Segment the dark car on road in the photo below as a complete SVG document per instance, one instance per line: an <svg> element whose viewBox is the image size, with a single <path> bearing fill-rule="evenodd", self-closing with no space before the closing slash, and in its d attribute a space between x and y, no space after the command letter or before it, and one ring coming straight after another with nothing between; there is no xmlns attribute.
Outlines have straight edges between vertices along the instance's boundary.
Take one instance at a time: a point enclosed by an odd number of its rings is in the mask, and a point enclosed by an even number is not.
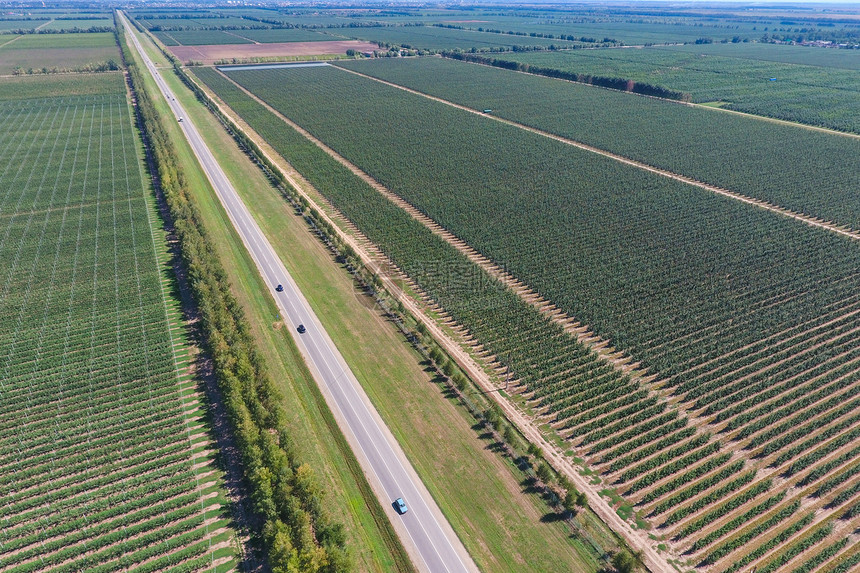
<svg viewBox="0 0 860 573"><path fill-rule="evenodd" d="M301 334L305 333L306 331L306 329L304 325L302 324L300 324L297 329L297 331Z"/></svg>
<svg viewBox="0 0 860 573"><path fill-rule="evenodd" d="M278 292L283 292L284 289L282 285L280 284L278 284L275 290Z"/></svg>

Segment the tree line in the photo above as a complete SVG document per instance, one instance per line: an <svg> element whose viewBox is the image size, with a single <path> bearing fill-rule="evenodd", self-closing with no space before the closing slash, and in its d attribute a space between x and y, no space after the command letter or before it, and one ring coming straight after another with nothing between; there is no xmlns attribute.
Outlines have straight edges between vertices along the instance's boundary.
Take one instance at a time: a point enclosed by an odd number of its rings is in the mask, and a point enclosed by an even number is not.
<svg viewBox="0 0 860 573"><path fill-rule="evenodd" d="M478 63L500 68L582 83L666 99L688 102L692 100L691 94L647 83L621 78L597 76L538 66L531 64L489 57L477 54L452 51L442 53L443 57L464 61Z"/></svg>
<svg viewBox="0 0 860 573"><path fill-rule="evenodd" d="M188 181L177 159L175 148L160 120L150 95L143 88L143 76L121 37L120 44L137 100L140 126L156 167L158 184L166 202L179 243L183 266L199 313L205 348L212 358L214 371L242 460L244 476L249 486L253 508L262 521L262 537L272 571L276 573L309 572L331 573L351 571L354 565L347 550L344 528L323 510L324 491L312 468L301 460L289 431L288 417L282 406L283 400L267 371L241 307L231 292L226 273L204 228L200 213L190 194Z"/></svg>

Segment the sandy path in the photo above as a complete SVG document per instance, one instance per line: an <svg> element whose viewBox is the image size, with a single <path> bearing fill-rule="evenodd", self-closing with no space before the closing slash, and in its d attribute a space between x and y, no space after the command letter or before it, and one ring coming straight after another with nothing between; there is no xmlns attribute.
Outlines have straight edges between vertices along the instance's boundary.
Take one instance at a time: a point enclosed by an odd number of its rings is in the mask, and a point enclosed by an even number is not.
<svg viewBox="0 0 860 573"><path fill-rule="evenodd" d="M9 40L1 44L0 43L0 48L2 48L20 39L22 36L18 35L20 36L16 36Z"/></svg>
<svg viewBox="0 0 860 573"><path fill-rule="evenodd" d="M254 40L229 31L224 29L224 33L241 39L250 41L254 44L260 44L260 42Z"/></svg>

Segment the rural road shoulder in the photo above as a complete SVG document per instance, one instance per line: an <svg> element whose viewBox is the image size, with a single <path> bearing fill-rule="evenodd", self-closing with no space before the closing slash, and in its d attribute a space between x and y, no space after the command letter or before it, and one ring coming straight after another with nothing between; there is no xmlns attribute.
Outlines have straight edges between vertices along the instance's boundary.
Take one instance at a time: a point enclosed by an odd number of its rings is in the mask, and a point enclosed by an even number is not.
<svg viewBox="0 0 860 573"><path fill-rule="evenodd" d="M420 570L434 573L451 572L474 572L478 569L383 421L300 291L183 109L144 51L123 13L119 14L139 54L177 118L184 118L180 126L233 224L271 291L280 311L337 421L415 565ZM399 497L405 498L409 512L401 516L394 511L392 501ZM304 334L298 334L296 328L300 323L308 328ZM274 291L277 284L283 284L283 292Z"/></svg>

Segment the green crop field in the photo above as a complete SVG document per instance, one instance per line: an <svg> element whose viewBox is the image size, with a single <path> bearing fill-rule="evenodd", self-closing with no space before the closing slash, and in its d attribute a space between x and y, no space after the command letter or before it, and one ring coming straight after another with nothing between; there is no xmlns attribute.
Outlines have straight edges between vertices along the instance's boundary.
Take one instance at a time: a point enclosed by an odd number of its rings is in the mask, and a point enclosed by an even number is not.
<svg viewBox="0 0 860 573"><path fill-rule="evenodd" d="M87 30L91 28L108 29L113 28L113 20L108 14L78 14L77 17L67 14L57 14L35 13L24 18L6 18L0 19L0 33L7 33L20 30L26 32L36 31L37 33L78 32Z"/></svg>
<svg viewBox="0 0 860 573"><path fill-rule="evenodd" d="M12 572L37 571L194 570L235 563L231 529L219 471L215 469L193 382L178 370L187 367L176 302L166 295L163 245L150 190L144 185L139 147L121 73L87 76L8 79L0 80L0 222L0 347L4 349L0 374L0 512L3 525L0 540L0 570Z"/></svg>
<svg viewBox="0 0 860 573"><path fill-rule="evenodd" d="M301 10L291 10L286 13L280 13L268 14L263 17L286 24L303 27L318 28L347 26L351 23L355 23L355 20L339 11L335 11L328 13L316 10L305 12Z"/></svg>
<svg viewBox="0 0 860 573"><path fill-rule="evenodd" d="M761 35L750 25L728 27L723 25L698 21L689 21L667 22L656 19L649 21L645 20L619 17L609 19L597 17L591 18L574 15L549 18L537 21L533 18L505 18L495 22L493 17L488 18L489 23L470 23L466 26L519 32L592 37L599 40L609 38L628 45L638 45L652 43L694 42L698 39L706 37L717 40L732 39L735 35L744 38L755 38Z"/></svg>
<svg viewBox="0 0 860 573"><path fill-rule="evenodd" d="M292 28L288 29L243 30L236 30L232 33L256 42L263 43L298 42L331 41L337 38L322 32L297 28Z"/></svg>
<svg viewBox="0 0 860 573"><path fill-rule="evenodd" d="M56 34L39 34L25 35L4 47L4 49L28 50L49 49L65 49L74 50L96 48L110 48L118 54L115 37L111 32L98 32L96 33Z"/></svg>
<svg viewBox="0 0 860 573"><path fill-rule="evenodd" d="M318 41L331 41L339 38L320 32L302 29L270 29L250 30L237 29L233 30L202 30L153 32L166 46L189 45L241 44L257 43L301 42Z"/></svg>
<svg viewBox="0 0 860 573"><path fill-rule="evenodd" d="M10 31L17 30L27 31L46 24L50 22L50 18L44 18L39 17L35 18L18 18L0 19L0 31L5 33ZM3 38L4 41L7 38Z"/></svg>
<svg viewBox="0 0 860 573"><path fill-rule="evenodd" d="M56 18L43 29L48 30L65 30L65 31L77 29L86 30L94 27L99 28L113 28L114 24L113 19L106 15L102 18L92 17L80 19L70 18Z"/></svg>
<svg viewBox="0 0 860 573"><path fill-rule="evenodd" d="M140 17L141 23L148 29L152 31L169 30L177 30L182 31L233 28L246 28L250 26L260 26L260 23L242 18L228 16L224 17L217 17L213 14L209 18L207 14L197 15L192 14L190 18L180 17L173 18L169 16L154 18Z"/></svg>
<svg viewBox="0 0 860 573"><path fill-rule="evenodd" d="M452 292L458 282L438 278L438 269L456 268L455 262L418 227L394 239L385 235L395 216L361 215L360 196L340 195L335 202L496 356L508 354L524 397L596 469L694 563L735 571L757 562L764 566L796 558L797 547L821 549L843 540L858 524L856 413L860 390L857 296L860 247L848 239L440 103L331 68L227 72L233 78L385 185L640 363L667 393L660 394L623 375L500 289L480 287ZM524 110L537 99L508 100L497 89L492 102ZM797 129L807 150L815 148L819 134ZM621 105L606 111L583 105L579 115L620 113ZM427 73L443 90L454 91L449 77ZM496 86L477 73L469 79L490 93ZM571 86L634 101L653 101L608 91ZM534 78L510 73L525 94ZM569 127L573 122L547 112L543 120ZM331 101L350 101L350 106L332 106Z"/></svg>
<svg viewBox="0 0 860 573"><path fill-rule="evenodd" d="M824 133L741 116L546 78L513 73L507 70L435 58L349 62L343 66L479 110L492 108L493 114L579 141L614 153L781 206L855 228L860 228L860 202L855 191L860 185L860 139Z"/></svg>
<svg viewBox="0 0 860 573"><path fill-rule="evenodd" d="M39 74L44 69L49 71L94 69L112 60L116 62L121 59L113 34L107 33L78 33L76 34L33 34L21 36L10 42L0 41L0 74L25 73L32 70Z"/></svg>
<svg viewBox="0 0 860 573"><path fill-rule="evenodd" d="M194 30L190 31L176 31L156 32L152 33L166 46L195 45L236 44L249 44L253 43L251 40L244 38L233 32L214 30Z"/></svg>
<svg viewBox="0 0 860 573"><path fill-rule="evenodd" d="M660 49L669 51L684 52L759 61L851 70L860 70L860 54L855 50L826 48L781 44L757 43L714 43L716 44L665 46Z"/></svg>
<svg viewBox="0 0 860 573"><path fill-rule="evenodd" d="M551 45L571 47L573 42L523 36L482 32L431 26L385 26L383 27L349 28L332 30L331 33L368 41L385 43L418 49L437 50L465 49L476 48L480 49L509 48L516 46L536 46L547 47Z"/></svg>
<svg viewBox="0 0 860 573"><path fill-rule="evenodd" d="M860 56L855 50L827 50L820 48L800 47L804 52L851 55L840 60L841 64L852 68L784 63L741 55L755 54L755 50L740 44L716 44L723 49L713 51L699 50L699 46L685 46L683 50L667 48L580 50L557 52L506 54L499 58L531 65L583 74L618 77L651 84L691 94L694 102L721 102L724 108L813 125L860 133L860 120L856 111L860 105L860 84L856 80ZM780 58L779 48L787 52L785 59L803 60L803 54L797 54L797 46L778 46L755 44L767 48L767 57Z"/></svg>
<svg viewBox="0 0 860 573"><path fill-rule="evenodd" d="M119 74L114 73L88 75L83 80L81 75L40 75L5 78L0 82L0 101L15 99L20 99L22 94L26 94L30 98L49 98L84 95L92 95L115 94Z"/></svg>

